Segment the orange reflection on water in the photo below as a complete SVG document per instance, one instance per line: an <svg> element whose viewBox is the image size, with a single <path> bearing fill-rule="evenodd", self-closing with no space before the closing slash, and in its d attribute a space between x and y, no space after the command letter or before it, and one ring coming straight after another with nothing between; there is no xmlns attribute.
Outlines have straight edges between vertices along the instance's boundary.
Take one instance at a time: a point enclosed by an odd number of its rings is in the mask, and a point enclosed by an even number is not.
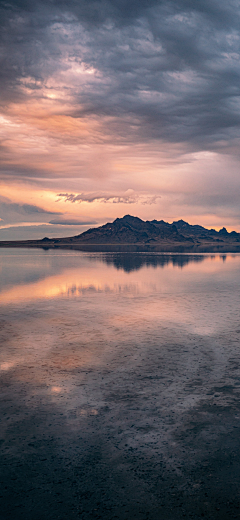
<svg viewBox="0 0 240 520"><path fill-rule="evenodd" d="M14 362L4 362L0 364L0 370L5 371L6 371L14 367L16 363Z"/></svg>
<svg viewBox="0 0 240 520"><path fill-rule="evenodd" d="M118 282L116 285L116 276L115 271L104 266L104 269L96 269L94 273L90 272L85 269L77 269L65 270L60 274L46 278L37 282L15 286L1 292L1 302L4 303L14 302L22 300L30 300L50 298L55 298L61 296L73 297L78 296L86 292L115 292L128 289L134 292L137 288L136 284L130 283L126 273L117 273Z"/></svg>
<svg viewBox="0 0 240 520"><path fill-rule="evenodd" d="M62 387L56 386L52 386L51 388L51 392L54 393L59 393L63 390Z"/></svg>
<svg viewBox="0 0 240 520"><path fill-rule="evenodd" d="M203 256L201 262L195 262L192 260L187 264L182 266L169 263L164 266L157 266L158 272L156 277L156 266L149 265L145 265L140 269L132 270L128 272L120 268L116 269L114 265L97 260L87 265L66 269L56 275L52 275L31 283L17 284L12 287L4 287L0 293L0 299L2 303L7 303L40 299L47 299L61 297L73 298L88 293L126 293L134 295L158 290L164 291L169 289L175 277L179 281L179 269L183 270L186 277L197 274L201 274L210 275L222 270L223 263L228 264L236 261L239 257L236 255L212 255L207 256ZM171 258L174 260L174 254Z"/></svg>

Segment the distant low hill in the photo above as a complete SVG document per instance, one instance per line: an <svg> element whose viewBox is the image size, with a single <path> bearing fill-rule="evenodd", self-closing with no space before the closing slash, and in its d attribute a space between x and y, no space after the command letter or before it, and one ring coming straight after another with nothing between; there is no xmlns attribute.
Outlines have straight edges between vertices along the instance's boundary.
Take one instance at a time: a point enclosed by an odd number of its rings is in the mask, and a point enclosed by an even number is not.
<svg viewBox="0 0 240 520"><path fill-rule="evenodd" d="M143 221L139 218L130 215L126 215L122 218L118 218L112 222L96 228L91 228L77 236L62 238L54 238L50 239L47 237L41 240L0 242L0 246L13 247L27 246L50 247L72 246L85 245L124 245L128 244L155 245L159 246L163 245L178 244L189 246L193 245L197 246L207 244L232 244L240 243L240 233L233 231L229 233L224 227L219 231L212 229L207 229L199 225L191 225L182 220L176 221L170 224L162 220Z"/></svg>

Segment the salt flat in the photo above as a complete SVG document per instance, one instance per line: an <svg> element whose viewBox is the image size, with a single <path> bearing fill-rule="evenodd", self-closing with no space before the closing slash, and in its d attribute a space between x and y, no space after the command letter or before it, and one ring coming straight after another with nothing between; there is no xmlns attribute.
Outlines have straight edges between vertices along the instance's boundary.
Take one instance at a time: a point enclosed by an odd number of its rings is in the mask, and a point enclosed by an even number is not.
<svg viewBox="0 0 240 520"><path fill-rule="evenodd" d="M240 324L240 255L91 254L71 251L2 250L0 258L1 368L1 518L32 520L55 519L147 519L151 520L192 518L225 519L240 518L239 476L239 439L240 417L239 393L240 377L239 352Z"/></svg>

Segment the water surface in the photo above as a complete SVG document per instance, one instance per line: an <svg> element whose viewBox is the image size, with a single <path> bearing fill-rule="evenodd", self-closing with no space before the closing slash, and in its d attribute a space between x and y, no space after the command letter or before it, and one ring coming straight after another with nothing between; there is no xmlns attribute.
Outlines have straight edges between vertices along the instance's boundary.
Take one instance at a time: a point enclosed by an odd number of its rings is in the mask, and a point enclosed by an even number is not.
<svg viewBox="0 0 240 520"><path fill-rule="evenodd" d="M76 251L2 250L0 254L0 322L1 347L0 354L1 395L1 477L3 518L40 520L51 519L145 519L218 518L223 519L240 518L239 507L239 411L240 255L200 255L148 253L87 253Z"/></svg>

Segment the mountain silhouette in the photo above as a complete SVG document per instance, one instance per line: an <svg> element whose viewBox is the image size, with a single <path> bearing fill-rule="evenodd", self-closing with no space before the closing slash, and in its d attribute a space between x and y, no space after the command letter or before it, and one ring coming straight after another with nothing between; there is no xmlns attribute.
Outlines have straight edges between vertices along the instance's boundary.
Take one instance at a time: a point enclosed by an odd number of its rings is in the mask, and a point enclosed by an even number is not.
<svg viewBox="0 0 240 520"><path fill-rule="evenodd" d="M163 248L195 248L195 250L200 248L229 247L239 250L240 246L240 233L233 231L229 233L224 226L219 232L214 229L207 229L200 225L192 225L182 220L175 221L171 224L162 220L144 221L136 216L126 215L124 217L115 219L112 223L108 223L95 228L91 228L84 232L76 236L60 238L51 238L45 237L41 240L9 241L0 241L0 247L40 247L47 249L54 247L67 247L75 248L91 246L97 246L101 247L108 246L119 246L150 247Z"/></svg>
<svg viewBox="0 0 240 520"><path fill-rule="evenodd" d="M226 228L222 228L219 232L213 229L207 229L199 225L191 225L182 220L176 221L170 224L162 220L143 221L140 218L129 215L125 215L123 218L118 218L112 222L96 228L92 228L76 236L66 239L67 241L78 244L142 244L151 245L165 243L181 243L192 244L211 241L212 242L223 242L228 241L240 242L240 234L235 232L228 233ZM63 239L59 239L61 242Z"/></svg>

